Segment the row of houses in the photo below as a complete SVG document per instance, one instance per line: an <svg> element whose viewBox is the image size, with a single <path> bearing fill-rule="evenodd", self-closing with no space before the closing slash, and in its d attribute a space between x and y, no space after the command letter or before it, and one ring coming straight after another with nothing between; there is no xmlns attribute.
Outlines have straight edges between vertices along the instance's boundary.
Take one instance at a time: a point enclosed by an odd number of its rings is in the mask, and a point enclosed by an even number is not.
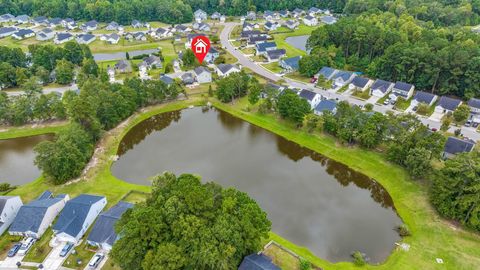
<svg viewBox="0 0 480 270"><path fill-rule="evenodd" d="M18 196L0 196L0 233L4 232L8 229L8 233L11 235L40 239L49 227L53 225L52 229L57 241L77 244L93 224L93 228L87 238L88 243L93 246L97 246L109 251L118 237L114 229L115 223L125 211L133 207L132 204L121 201L107 211L103 212L102 211L108 203L106 197L86 194L82 194L72 199L67 194L62 194L55 196L49 191L46 191L37 198L27 204L23 205L21 198Z"/></svg>
<svg viewBox="0 0 480 270"><path fill-rule="evenodd" d="M208 15L206 12L201 9L197 9L194 13L194 18L196 23L200 23L208 19ZM226 21L226 16L219 13L219 12L215 12L209 17L213 20L217 20L222 23Z"/></svg>

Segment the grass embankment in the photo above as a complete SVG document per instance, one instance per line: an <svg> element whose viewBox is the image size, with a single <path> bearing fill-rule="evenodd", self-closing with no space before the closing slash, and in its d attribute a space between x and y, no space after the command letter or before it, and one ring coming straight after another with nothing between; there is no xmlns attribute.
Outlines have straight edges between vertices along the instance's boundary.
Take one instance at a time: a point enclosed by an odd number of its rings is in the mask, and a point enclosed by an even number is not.
<svg viewBox="0 0 480 270"><path fill-rule="evenodd" d="M232 105L228 105L215 102L216 107L244 120L268 130L344 164L373 178L383 185L394 200L397 211L413 235L406 238L402 241L411 245L410 251L395 250L383 264L377 266L367 265L364 269L476 269L480 263L480 236L476 234L455 227L439 217L431 206L428 200L427 187L412 180L403 168L387 162L383 154L366 150L356 147L345 147L338 144L334 138L320 134L311 134L302 130L295 129L292 124L279 120L275 115L264 115L253 112L246 112L242 110L247 104L246 99ZM351 263L344 262L338 263L331 263L317 257L306 248L298 246L271 232L271 239L291 250L315 264L325 269L358 269ZM443 259L444 264L438 264L434 261L437 257Z"/></svg>
<svg viewBox="0 0 480 270"><path fill-rule="evenodd" d="M0 127L0 140L5 139L9 139L13 138L33 136L42 134L53 133L57 133L67 126L67 122L63 121L59 122L54 122L49 124L45 124L37 125L38 124L31 125L27 125L19 127Z"/></svg>
<svg viewBox="0 0 480 270"><path fill-rule="evenodd" d="M287 55L287 57L302 56L308 55L307 54L307 52L299 49L293 46L286 42L286 38L289 37L298 36L309 35L313 32L312 31L318 28L318 26L313 27L304 25L305 24L301 24L296 30L292 31L288 31L288 30L282 33L276 33L272 34L273 38L276 43L278 48L281 48L286 49Z"/></svg>

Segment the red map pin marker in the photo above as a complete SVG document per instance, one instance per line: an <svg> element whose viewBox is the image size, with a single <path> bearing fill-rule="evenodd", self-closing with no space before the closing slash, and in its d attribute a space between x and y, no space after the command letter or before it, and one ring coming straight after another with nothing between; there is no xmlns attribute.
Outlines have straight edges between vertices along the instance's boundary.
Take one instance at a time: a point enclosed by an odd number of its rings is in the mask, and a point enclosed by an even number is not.
<svg viewBox="0 0 480 270"><path fill-rule="evenodd" d="M197 59L198 59L199 63L202 63L208 52L210 48L210 40L205 36L197 36L192 39L191 46L191 48Z"/></svg>

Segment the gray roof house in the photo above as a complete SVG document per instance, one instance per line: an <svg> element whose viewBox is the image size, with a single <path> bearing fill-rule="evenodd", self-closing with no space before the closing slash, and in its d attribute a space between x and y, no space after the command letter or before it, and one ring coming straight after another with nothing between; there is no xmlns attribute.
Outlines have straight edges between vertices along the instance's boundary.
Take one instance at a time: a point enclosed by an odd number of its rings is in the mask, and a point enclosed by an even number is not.
<svg viewBox="0 0 480 270"><path fill-rule="evenodd" d="M135 28L140 28L144 26L145 25L141 22L137 20L133 20L131 24L132 27Z"/></svg>
<svg viewBox="0 0 480 270"><path fill-rule="evenodd" d="M96 20L92 20L87 22L82 25L81 26L80 28L85 31L92 31L96 30L98 26L98 22Z"/></svg>
<svg viewBox="0 0 480 270"><path fill-rule="evenodd" d="M305 12L304 10L297 8L295 8L292 12L293 16L297 18L303 15Z"/></svg>
<svg viewBox="0 0 480 270"><path fill-rule="evenodd" d="M246 18L245 16L246 20L256 20L256 13L253 11L249 11L246 16Z"/></svg>
<svg viewBox="0 0 480 270"><path fill-rule="evenodd" d="M333 77L335 87L341 88L342 87L350 83L356 75L355 73L348 71L338 71Z"/></svg>
<svg viewBox="0 0 480 270"><path fill-rule="evenodd" d="M92 34L80 34L76 39L76 41L80 44L88 44L92 42L96 39L96 36Z"/></svg>
<svg viewBox="0 0 480 270"><path fill-rule="evenodd" d="M265 29L270 31L274 31L279 27L281 26L276 22L269 21L265 23L264 26Z"/></svg>
<svg viewBox="0 0 480 270"><path fill-rule="evenodd" d="M162 74L164 75L161 75L159 79L161 80L159 81L161 81L168 85L168 86L174 83L174 81L170 76L166 75Z"/></svg>
<svg viewBox="0 0 480 270"><path fill-rule="evenodd" d="M455 99L449 97L443 96L441 96L437 105L435 108L435 112L440 113L444 113L451 112L453 113L456 109L462 102L461 100Z"/></svg>
<svg viewBox="0 0 480 270"><path fill-rule="evenodd" d="M333 24L337 22L337 18L336 18L332 16L327 15L325 16L320 17L321 22L325 24L329 24L329 25Z"/></svg>
<svg viewBox="0 0 480 270"><path fill-rule="evenodd" d="M280 270L280 268L273 264L270 258L262 254L252 254L245 257L238 268L238 270Z"/></svg>
<svg viewBox="0 0 480 270"><path fill-rule="evenodd" d="M216 49L212 46L211 46L204 60L205 61L209 63L213 63L219 56L220 55L217 49Z"/></svg>
<svg viewBox="0 0 480 270"><path fill-rule="evenodd" d="M264 42L256 44L256 48L257 54L262 55L266 54L266 52L270 50L274 50L277 49L277 44L274 42Z"/></svg>
<svg viewBox="0 0 480 270"><path fill-rule="evenodd" d="M0 38L3 38L11 35L15 33L16 31L17 33L17 28L15 27L1 27L0 30Z"/></svg>
<svg viewBox="0 0 480 270"><path fill-rule="evenodd" d="M436 100L437 100L438 96L433 94L421 91L417 91L412 101L412 104L415 106L421 103L427 104L429 106L433 105Z"/></svg>
<svg viewBox="0 0 480 270"><path fill-rule="evenodd" d="M337 103L333 100L323 100L315 107L314 112L315 114L320 115L327 111L332 112L330 113L335 114L337 109L336 110Z"/></svg>
<svg viewBox="0 0 480 270"><path fill-rule="evenodd" d="M74 36L72 34L68 33L57 33L54 42L56 44L61 44L67 42L71 40L73 40Z"/></svg>
<svg viewBox="0 0 480 270"><path fill-rule="evenodd" d="M195 79L193 73L189 72L187 72L182 75L181 76L182 81L185 85L189 85L194 83L195 81Z"/></svg>
<svg viewBox="0 0 480 270"><path fill-rule="evenodd" d="M12 37L19 40L24 40L22 39L29 38L35 36L35 32L33 30L29 29L20 29L12 35Z"/></svg>
<svg viewBox="0 0 480 270"><path fill-rule="evenodd" d="M311 109L313 109L320 103L321 99L321 95L312 91L306 89L302 89L298 94L300 97L306 100L307 100L311 107Z"/></svg>
<svg viewBox="0 0 480 270"><path fill-rule="evenodd" d="M39 25L43 25L41 24L45 25L48 24L48 18L44 16L39 16L37 17L36 17L32 20L34 24Z"/></svg>
<svg viewBox="0 0 480 270"><path fill-rule="evenodd" d="M392 91L396 96L400 96L407 100L412 96L415 87L414 86L414 85L408 83L397 81L393 87Z"/></svg>
<svg viewBox="0 0 480 270"><path fill-rule="evenodd" d="M51 18L53 19L49 19L48 24L50 27L54 27L63 26L64 24L64 20L60 18Z"/></svg>
<svg viewBox="0 0 480 270"><path fill-rule="evenodd" d="M16 17L11 14L7 13L8 14L4 14L0 16L0 23L13 21L15 18Z"/></svg>
<svg viewBox="0 0 480 270"><path fill-rule="evenodd" d="M330 67L322 67L319 72L314 76L317 78L318 78L321 76L327 81L331 80L339 71Z"/></svg>
<svg viewBox="0 0 480 270"><path fill-rule="evenodd" d="M13 222L20 208L23 204L20 197L18 196L0 196L0 235L2 235Z"/></svg>
<svg viewBox="0 0 480 270"><path fill-rule="evenodd" d="M151 68L155 66L156 68L160 68L162 67L162 63L160 58L159 57L154 55L151 55L143 59L143 62L140 64L146 66L147 68Z"/></svg>
<svg viewBox="0 0 480 270"><path fill-rule="evenodd" d="M259 43L266 42L268 38L266 37L268 36L260 35L258 36L249 36L248 39L247 45L250 46L251 46L255 45Z"/></svg>
<svg viewBox="0 0 480 270"><path fill-rule="evenodd" d="M27 23L30 21L30 17L27 15L20 15L16 17L15 20L18 23L22 23L20 24Z"/></svg>
<svg viewBox="0 0 480 270"><path fill-rule="evenodd" d="M370 95L375 96L380 98L383 97L391 91L394 85L392 82L386 81L379 79L378 79L371 85L370 89L371 89Z"/></svg>
<svg viewBox="0 0 480 270"><path fill-rule="evenodd" d="M36 39L40 41L43 41L53 39L55 35L55 32L50 28L45 28L38 32L37 31Z"/></svg>
<svg viewBox="0 0 480 270"><path fill-rule="evenodd" d="M282 93L286 88L286 87L269 82L268 82L262 90L261 94L260 95L261 98L266 98L268 95L268 90L273 89L275 92L275 96L276 96Z"/></svg>
<svg viewBox="0 0 480 270"><path fill-rule="evenodd" d="M64 207L69 198L68 195L60 195L56 197L49 191L45 191L36 199L27 204L22 206L9 229L9 235L17 235L25 237L32 237L36 239L39 239L52 223L56 217Z"/></svg>
<svg viewBox="0 0 480 270"><path fill-rule="evenodd" d="M299 26L299 22L295 20L288 20L283 24L288 28L293 30L294 29L295 29Z"/></svg>
<svg viewBox="0 0 480 270"><path fill-rule="evenodd" d="M53 231L58 241L63 242L68 242L76 244L82 237L106 205L107 201L106 197L86 194L82 194L68 201L59 216L58 219L53 227Z"/></svg>
<svg viewBox="0 0 480 270"><path fill-rule="evenodd" d="M279 65L286 71L288 72L295 71L299 69L299 62L301 58L301 56L297 56L293 57L281 59L279 62Z"/></svg>
<svg viewBox="0 0 480 270"><path fill-rule="evenodd" d="M240 68L235 65L231 64L219 64L218 66L217 64L217 69L216 71L218 75L218 76L223 77L230 75L232 73L239 72L241 71Z"/></svg>
<svg viewBox="0 0 480 270"><path fill-rule="evenodd" d="M199 22L203 20L206 20L207 18L207 13L204 11L200 9L199 9L194 12L194 17L197 22Z"/></svg>
<svg viewBox="0 0 480 270"><path fill-rule="evenodd" d="M117 73L128 73L132 72L132 67L130 61L126 60L119 60L114 66L114 68Z"/></svg>
<svg viewBox="0 0 480 270"><path fill-rule="evenodd" d="M454 137L449 137L446 142L445 145L443 155L444 158L449 158L461 153L470 152L474 149L475 145L475 141L468 139L462 139Z"/></svg>
<svg viewBox="0 0 480 270"><path fill-rule="evenodd" d="M87 243L93 246L97 246L107 251L111 250L113 245L119 237L115 231L114 227L116 223L127 210L133 208L133 204L121 201L108 210L100 214L91 231L87 239Z"/></svg>
<svg viewBox="0 0 480 270"><path fill-rule="evenodd" d="M209 83L212 81L212 77L211 73L209 69L203 66L199 66L194 69L195 77L197 82L201 84L204 83Z"/></svg>
<svg viewBox="0 0 480 270"><path fill-rule="evenodd" d="M364 91L368 89L373 82L373 81L368 78L357 76L353 78L353 79L349 85L349 88L352 89L359 91Z"/></svg>
<svg viewBox="0 0 480 270"><path fill-rule="evenodd" d="M211 19L215 20L219 20L221 16L222 15L218 12L216 11L211 15Z"/></svg>
<svg viewBox="0 0 480 270"><path fill-rule="evenodd" d="M267 50L266 55L267 60L271 62L275 61L279 61L280 59L286 55L286 50L284 49L275 49L273 50Z"/></svg>
<svg viewBox="0 0 480 270"><path fill-rule="evenodd" d="M105 28L106 30L111 31L117 31L119 29L120 25L114 21L110 22Z"/></svg>
<svg viewBox="0 0 480 270"><path fill-rule="evenodd" d="M287 10L282 10L277 13L281 16L279 17L281 17L285 18L289 16L289 11Z"/></svg>
<svg viewBox="0 0 480 270"><path fill-rule="evenodd" d="M248 30L246 31L242 31L240 35L242 39L247 39L254 36L259 36L263 34L258 30Z"/></svg>
<svg viewBox="0 0 480 270"><path fill-rule="evenodd" d="M303 20L304 24L308 26L315 26L319 23L318 22L317 18L309 15L308 15L303 18Z"/></svg>
<svg viewBox="0 0 480 270"><path fill-rule="evenodd" d="M473 98L468 101L468 105L470 108L472 113L475 114L480 114L480 99L474 98Z"/></svg>

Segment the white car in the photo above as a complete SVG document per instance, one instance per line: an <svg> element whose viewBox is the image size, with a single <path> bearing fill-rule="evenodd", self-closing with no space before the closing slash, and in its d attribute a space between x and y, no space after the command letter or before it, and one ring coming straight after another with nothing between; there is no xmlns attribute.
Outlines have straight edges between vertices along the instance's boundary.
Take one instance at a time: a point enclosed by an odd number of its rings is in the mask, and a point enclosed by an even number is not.
<svg viewBox="0 0 480 270"><path fill-rule="evenodd" d="M29 237L23 242L20 248L17 253L17 254L22 255L22 256L26 254L31 247L35 242L36 240L33 238Z"/></svg>
<svg viewBox="0 0 480 270"><path fill-rule="evenodd" d="M88 265L91 269L95 269L100 263L103 260L104 256L103 254L95 254L91 260L90 261Z"/></svg>

